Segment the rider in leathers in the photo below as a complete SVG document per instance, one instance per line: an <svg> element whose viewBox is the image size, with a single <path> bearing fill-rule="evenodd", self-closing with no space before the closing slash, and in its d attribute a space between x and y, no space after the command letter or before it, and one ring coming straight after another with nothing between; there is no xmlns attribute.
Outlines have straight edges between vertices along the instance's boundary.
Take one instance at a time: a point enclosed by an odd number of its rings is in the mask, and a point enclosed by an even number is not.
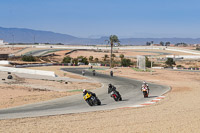
<svg viewBox="0 0 200 133"><path fill-rule="evenodd" d="M83 95L84 97L87 93L92 95L92 96L96 97L96 94L90 91L87 91L85 88L83 91Z"/></svg>
<svg viewBox="0 0 200 133"><path fill-rule="evenodd" d="M147 87L147 91L149 95L149 86L144 80L141 88L142 91L142 88Z"/></svg>
<svg viewBox="0 0 200 133"><path fill-rule="evenodd" d="M108 87L108 94L112 92L113 91L115 91L117 94L118 95L121 97L121 96L118 91L117 91L115 86L111 84L109 84Z"/></svg>

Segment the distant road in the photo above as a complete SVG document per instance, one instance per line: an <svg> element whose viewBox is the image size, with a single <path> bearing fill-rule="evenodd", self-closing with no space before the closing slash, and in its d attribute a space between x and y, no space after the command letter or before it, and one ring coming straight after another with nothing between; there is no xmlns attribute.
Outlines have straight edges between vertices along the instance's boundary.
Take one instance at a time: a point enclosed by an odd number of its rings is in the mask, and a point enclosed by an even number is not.
<svg viewBox="0 0 200 133"><path fill-rule="evenodd" d="M70 50L79 49L93 49L97 50L100 49L104 50L108 50L111 48L108 46L97 45L95 46L89 46L79 45L81 46L73 45L1 45L0 47L26 47L43 48L49 48L66 49L72 49ZM171 47L167 46L169 47L163 46L152 46L154 47L150 46L117 46L119 47L114 47L113 49L117 50L121 49L119 50L123 50L130 49L128 50L135 49L155 49L162 50L173 51L187 53L196 55L200 55L200 51L193 50L187 49L176 47Z"/></svg>

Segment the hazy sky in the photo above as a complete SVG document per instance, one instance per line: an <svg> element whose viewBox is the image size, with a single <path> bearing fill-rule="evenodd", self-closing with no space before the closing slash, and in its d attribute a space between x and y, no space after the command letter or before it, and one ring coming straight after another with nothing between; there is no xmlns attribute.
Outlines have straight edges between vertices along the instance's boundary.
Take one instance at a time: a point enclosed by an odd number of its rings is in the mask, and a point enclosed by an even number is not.
<svg viewBox="0 0 200 133"><path fill-rule="evenodd" d="M120 37L191 37L195 38L200 37L200 0L0 0L0 27L8 27L27 28L39 30L44 30L68 34L79 37L96 37L114 34L118 35Z"/></svg>

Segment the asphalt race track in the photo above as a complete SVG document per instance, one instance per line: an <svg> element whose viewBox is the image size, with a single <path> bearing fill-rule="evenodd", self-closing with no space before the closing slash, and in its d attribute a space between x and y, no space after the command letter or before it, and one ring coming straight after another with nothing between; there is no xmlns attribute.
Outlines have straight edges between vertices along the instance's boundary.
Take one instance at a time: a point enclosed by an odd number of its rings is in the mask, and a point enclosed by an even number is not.
<svg viewBox="0 0 200 133"><path fill-rule="evenodd" d="M144 98L142 93L140 89L142 84L142 82L140 81L129 79L128 78L116 77L114 72L114 77L111 77L108 75L97 73L96 72L96 76L93 76L91 70L87 69L85 75L85 76L89 78L89 80L95 80L102 83L102 87L94 90L91 92L95 92L97 96L101 101L102 105L100 106L94 106L90 107L83 99L82 94L79 94L49 101L26 105L7 109L4 109L0 110L0 119L9 119L18 118L31 117L42 116L53 115L64 114L75 113L95 111L104 110L114 109L118 108L127 107L144 103L145 102L150 101L155 98L169 91L171 89L167 86L165 86L153 84L149 84L150 90L149 98ZM116 102L111 98L109 94L107 94L107 85L110 83L114 85L115 85L117 89L120 93L122 97L122 101ZM65 68L62 70L78 74L81 74L83 68Z"/></svg>

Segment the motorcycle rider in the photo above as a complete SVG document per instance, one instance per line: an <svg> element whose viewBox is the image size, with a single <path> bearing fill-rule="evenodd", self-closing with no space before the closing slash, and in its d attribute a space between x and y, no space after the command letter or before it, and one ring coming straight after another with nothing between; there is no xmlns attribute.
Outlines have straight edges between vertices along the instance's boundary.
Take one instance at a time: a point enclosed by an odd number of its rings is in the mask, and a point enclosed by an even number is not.
<svg viewBox="0 0 200 133"><path fill-rule="evenodd" d="M113 71L110 71L110 76L113 77Z"/></svg>
<svg viewBox="0 0 200 133"><path fill-rule="evenodd" d="M85 70L82 70L82 74L84 77L85 73Z"/></svg>
<svg viewBox="0 0 200 133"><path fill-rule="evenodd" d="M95 70L92 71L93 75L94 77L95 75Z"/></svg>
<svg viewBox="0 0 200 133"><path fill-rule="evenodd" d="M141 88L142 91L142 87L143 88L147 87L148 94L149 92L149 86L144 80Z"/></svg>
<svg viewBox="0 0 200 133"><path fill-rule="evenodd" d="M112 92L113 91L115 91L117 94L118 95L121 97L121 96L118 91L117 91L115 86L111 84L109 84L108 87L108 94Z"/></svg>
<svg viewBox="0 0 200 133"><path fill-rule="evenodd" d="M92 96L96 97L96 94L90 91L87 91L85 88L83 91L83 95L84 97L87 93L92 95Z"/></svg>

